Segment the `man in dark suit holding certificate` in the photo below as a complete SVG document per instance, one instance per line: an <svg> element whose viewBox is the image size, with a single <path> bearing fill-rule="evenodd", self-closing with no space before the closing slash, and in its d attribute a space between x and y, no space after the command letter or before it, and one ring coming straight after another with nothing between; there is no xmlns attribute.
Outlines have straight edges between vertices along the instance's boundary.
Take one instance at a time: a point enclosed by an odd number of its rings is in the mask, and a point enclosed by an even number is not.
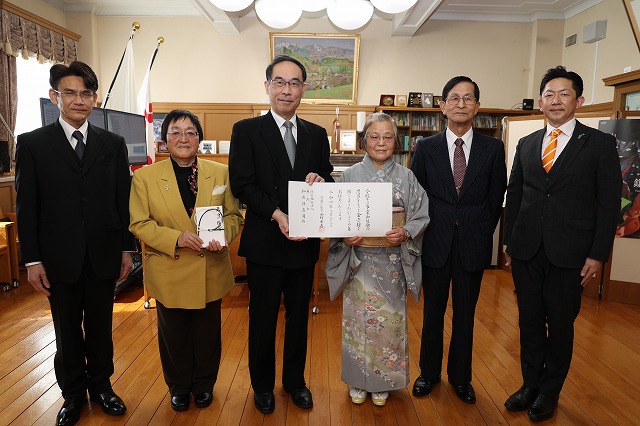
<svg viewBox="0 0 640 426"><path fill-rule="evenodd" d="M447 129L443 132L419 141L412 162L411 169L428 194L430 222L424 235L422 258L423 270L424 314L420 358L421 373L414 383L413 392L415 396L429 395L434 385L441 381L444 318L451 286L453 311L451 340L447 368L448 380L461 400L472 404L477 400L472 385L472 355L474 316L484 270L491 265L493 234L500 216L506 184L505 152L502 141L482 134L472 128L473 120L480 106L478 85L467 77L458 75L444 85L440 107L447 120Z"/></svg>
<svg viewBox="0 0 640 426"><path fill-rule="evenodd" d="M239 255L246 257L248 283L250 292L249 315L249 366L255 405L261 413L274 412L275 355L276 326L281 297L286 308L282 382L285 390L291 394L294 403L301 408L309 408L313 406L312 396L304 380L307 344L307 322L315 265L319 256L319 239L290 238L288 220L288 181L295 180L310 183L332 181L328 139L325 129L296 116L296 110L305 91L306 70L302 64L294 58L285 55L276 57L266 70L265 89L272 107L266 115L236 122L232 131L229 161L230 184L234 195L247 206L245 221L239 248Z"/></svg>
<svg viewBox="0 0 640 426"><path fill-rule="evenodd" d="M505 406L512 411L527 411L532 420L545 420L553 417L561 390L569 370L573 351L574 323L580 309L583 286L600 271L612 248L620 202L622 182L619 160L614 137L584 125L575 119L575 111L584 103L582 78L559 65L547 71L541 82L539 106L547 119L547 126L521 139L517 145L508 187L505 213L504 240L507 245L506 264L511 266L518 299L522 372L524 385L506 401Z"/></svg>
<svg viewBox="0 0 640 426"><path fill-rule="evenodd" d="M49 98L60 108L60 118L52 124L19 136L17 142L16 166L17 214L21 255L27 267L29 284L49 298L56 337L55 373L65 401L57 417L57 426L71 425L77 422L88 391L92 401L97 402L108 415L122 415L127 408L111 388L110 377L113 373L112 313L115 283L127 277L132 265L130 252L135 249L133 236L128 232L129 216L128 207L130 180L126 145L122 137L93 126L87 121L97 96L98 83L96 75L87 64L76 61L67 66L58 64L51 67Z"/></svg>

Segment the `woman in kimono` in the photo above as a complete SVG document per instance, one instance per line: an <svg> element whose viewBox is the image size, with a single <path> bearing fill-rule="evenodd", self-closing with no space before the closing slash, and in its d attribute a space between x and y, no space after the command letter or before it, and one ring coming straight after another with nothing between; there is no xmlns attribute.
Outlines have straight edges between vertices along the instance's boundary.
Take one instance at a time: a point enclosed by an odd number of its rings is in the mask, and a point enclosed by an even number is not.
<svg viewBox="0 0 640 426"><path fill-rule="evenodd" d="M427 195L410 170L396 163L392 157L400 148L397 127L392 117L384 113L374 113L367 118L362 134L361 145L366 151L363 161L345 170L339 181L346 182L392 182L393 207L403 207L406 215L405 224L401 227L395 227L385 234L386 243L384 247L362 247L363 237L356 236L331 240L329 258L327 264L327 277L332 301L341 291L343 295L342 334L342 380L350 386L349 393L353 403L360 404L365 401L367 393L371 393L372 401L375 405L384 406L390 390L405 388L409 382L407 314L407 289L418 302L422 282L420 258L423 234L429 221Z"/></svg>

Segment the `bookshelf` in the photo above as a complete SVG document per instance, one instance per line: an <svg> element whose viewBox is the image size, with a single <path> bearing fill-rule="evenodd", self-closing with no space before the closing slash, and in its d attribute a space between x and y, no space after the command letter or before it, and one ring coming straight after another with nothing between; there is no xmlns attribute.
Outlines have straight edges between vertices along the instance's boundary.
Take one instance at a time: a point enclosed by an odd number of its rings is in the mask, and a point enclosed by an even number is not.
<svg viewBox="0 0 640 426"><path fill-rule="evenodd" d="M419 139L437 134L446 128L446 119L439 108L384 107L377 107L375 111L388 113L396 122L400 139L403 149L395 158L398 163L409 167L412 153L415 148L415 143ZM535 115L536 111L530 110L512 110L480 108L474 120L474 128L483 134L502 139L502 118L509 116Z"/></svg>

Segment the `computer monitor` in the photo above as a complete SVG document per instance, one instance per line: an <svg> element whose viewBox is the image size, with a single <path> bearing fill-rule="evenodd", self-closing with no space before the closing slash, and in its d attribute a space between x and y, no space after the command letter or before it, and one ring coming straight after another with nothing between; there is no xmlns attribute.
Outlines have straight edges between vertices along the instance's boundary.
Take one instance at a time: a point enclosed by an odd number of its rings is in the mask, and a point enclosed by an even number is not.
<svg viewBox="0 0 640 426"><path fill-rule="evenodd" d="M143 165L147 164L146 121L144 116L115 110L106 109L105 113L107 128L108 130L121 136L125 139L128 151L129 165Z"/></svg>
<svg viewBox="0 0 640 426"><path fill-rule="evenodd" d="M41 116L43 126L49 125L58 120L60 113L58 106L54 104L49 98L40 98ZM87 120L93 125L106 130L104 110L102 108L94 107Z"/></svg>

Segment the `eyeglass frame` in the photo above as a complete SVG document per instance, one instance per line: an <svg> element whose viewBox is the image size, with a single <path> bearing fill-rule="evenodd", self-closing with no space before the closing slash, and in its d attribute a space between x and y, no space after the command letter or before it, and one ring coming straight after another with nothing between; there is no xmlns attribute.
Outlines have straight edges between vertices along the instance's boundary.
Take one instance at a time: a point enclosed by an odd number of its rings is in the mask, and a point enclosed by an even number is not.
<svg viewBox="0 0 640 426"><path fill-rule="evenodd" d="M390 135L388 134L382 135L374 133L372 134L368 134L367 133L366 138L376 142L377 143L379 143L380 139L382 139L384 143L388 143L397 139L397 135Z"/></svg>
<svg viewBox="0 0 640 426"><path fill-rule="evenodd" d="M184 136L187 140L191 140L197 138L199 138L199 132L194 130L188 130L184 132L183 132L175 130L171 131L167 131L167 139L174 139L179 140Z"/></svg>
<svg viewBox="0 0 640 426"><path fill-rule="evenodd" d="M276 88L280 89L284 89L288 85L291 90L301 90L305 87L307 83L299 80L300 79L295 78L289 81L279 78L269 79L269 84ZM299 88L291 85L293 84L300 84ZM283 84L280 86L278 85Z"/></svg>
<svg viewBox="0 0 640 426"><path fill-rule="evenodd" d="M91 100L91 102L97 93L90 90L86 90L82 92L79 92L68 89L61 91L52 88L50 89L60 96L68 99L71 98L75 100L79 96L81 100L85 101Z"/></svg>
<svg viewBox="0 0 640 426"><path fill-rule="evenodd" d="M445 103L446 103L450 105L455 106L459 105L460 100L463 100L463 104L468 106L473 104L478 101L475 97L469 94L463 95L465 96L460 96L456 94L449 96L443 100L439 101ZM456 102L453 100L457 98Z"/></svg>
<svg viewBox="0 0 640 426"><path fill-rule="evenodd" d="M399 154L402 150L402 146L400 141L400 137L397 133L393 137L394 143L394 154ZM367 147L367 141L371 136L367 130L366 134L363 134L360 138L359 142L360 146L360 150L361 149L366 151ZM379 138L377 142L376 140L376 144L379 143ZM381 135L379 136L383 136L385 135Z"/></svg>

